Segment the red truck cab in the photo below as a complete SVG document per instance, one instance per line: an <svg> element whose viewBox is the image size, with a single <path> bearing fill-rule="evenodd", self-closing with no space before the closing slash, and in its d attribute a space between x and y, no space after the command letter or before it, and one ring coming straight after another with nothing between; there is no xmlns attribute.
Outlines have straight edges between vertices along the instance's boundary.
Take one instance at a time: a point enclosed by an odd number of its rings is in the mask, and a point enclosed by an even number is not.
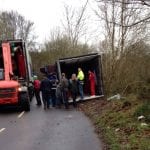
<svg viewBox="0 0 150 150"><path fill-rule="evenodd" d="M29 74L28 59L27 55L28 56L27 52L25 48L24 42L21 40L10 40L8 41L4 41L0 42L0 106L21 106L24 110L28 111L30 110L29 93L28 89L29 83Z"/></svg>

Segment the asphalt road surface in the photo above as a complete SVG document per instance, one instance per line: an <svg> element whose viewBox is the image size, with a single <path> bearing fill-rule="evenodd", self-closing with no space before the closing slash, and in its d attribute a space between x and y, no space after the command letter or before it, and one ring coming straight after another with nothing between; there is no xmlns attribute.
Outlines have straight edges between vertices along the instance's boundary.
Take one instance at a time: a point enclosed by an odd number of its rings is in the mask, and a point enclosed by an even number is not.
<svg viewBox="0 0 150 150"><path fill-rule="evenodd" d="M53 108L45 111L42 107L38 107L33 103L35 103L33 100L30 112L24 112L11 110L0 111L0 150L102 150L101 143L94 132L94 128L91 124L87 117L86 117L80 112L74 109L67 110L63 109L57 109Z"/></svg>

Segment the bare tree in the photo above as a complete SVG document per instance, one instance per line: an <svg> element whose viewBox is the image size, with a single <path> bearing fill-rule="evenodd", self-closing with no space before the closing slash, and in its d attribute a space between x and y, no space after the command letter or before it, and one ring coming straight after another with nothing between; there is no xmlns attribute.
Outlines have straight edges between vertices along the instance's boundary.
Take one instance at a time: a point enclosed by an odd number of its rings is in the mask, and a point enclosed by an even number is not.
<svg viewBox="0 0 150 150"><path fill-rule="evenodd" d="M134 45L134 43L139 43L140 41L144 41L148 40L149 36L149 28L148 28L150 24L149 20L150 12L149 1L133 0L98 0L100 1L96 1L98 6L98 10L94 11L100 20L102 25L103 23L105 28L103 30L106 38L102 45L105 47L104 68L104 76L108 89L109 90L110 90L115 87L116 88L129 84L131 77L122 80L122 76L126 77L132 72L134 76L135 74L129 69L133 68L127 69L128 68L129 68L128 58L126 58L130 55L131 47L130 49L126 48L130 46L130 45ZM123 71L126 70L126 72ZM124 74L121 73L124 72Z"/></svg>
<svg viewBox="0 0 150 150"><path fill-rule="evenodd" d="M87 16L85 14L88 3L88 0L86 0L85 4L78 10L76 10L71 7L67 5L64 6L65 10L64 17L65 15L65 19L66 20L62 21L63 26L65 30L65 32L70 39L70 40L73 44L74 46L77 45L79 38L83 37L84 34L85 36L86 30L86 22Z"/></svg>
<svg viewBox="0 0 150 150"><path fill-rule="evenodd" d="M36 37L33 31L33 27L34 23L28 20L27 20L21 15L16 12L13 11L9 12L5 11L0 13L0 39L15 39L17 38L22 39L26 42L28 47L34 47L35 45L35 41Z"/></svg>

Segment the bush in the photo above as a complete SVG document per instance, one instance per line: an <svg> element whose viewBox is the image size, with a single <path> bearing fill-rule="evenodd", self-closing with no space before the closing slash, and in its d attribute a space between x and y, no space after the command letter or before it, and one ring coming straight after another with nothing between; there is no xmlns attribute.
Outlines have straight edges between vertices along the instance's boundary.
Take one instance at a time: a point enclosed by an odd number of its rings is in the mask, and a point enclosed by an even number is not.
<svg viewBox="0 0 150 150"><path fill-rule="evenodd" d="M134 115L135 116L137 117L143 115L144 116L146 121L149 122L150 122L150 102L147 102L143 104L138 107L135 112Z"/></svg>
<svg viewBox="0 0 150 150"><path fill-rule="evenodd" d="M139 92L138 96L139 94L139 98L146 99L150 99L150 83L145 83L143 87L140 88Z"/></svg>

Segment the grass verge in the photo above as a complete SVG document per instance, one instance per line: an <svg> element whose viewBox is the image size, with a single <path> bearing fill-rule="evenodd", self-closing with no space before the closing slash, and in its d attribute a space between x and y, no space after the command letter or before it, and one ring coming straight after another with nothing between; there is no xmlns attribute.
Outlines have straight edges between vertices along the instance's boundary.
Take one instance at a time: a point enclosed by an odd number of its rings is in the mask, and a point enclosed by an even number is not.
<svg viewBox="0 0 150 150"><path fill-rule="evenodd" d="M82 104L80 104L80 110L84 112L92 121L95 127L96 131L101 139L103 139L105 144L104 149L107 150L150 150L150 124L149 120L150 110L150 103L147 101L141 101L132 96L130 96L125 100L113 100L109 102L105 100L96 100L88 101ZM136 118L140 115L144 115L146 117L145 120L140 121ZM147 123L147 125L142 126L141 123Z"/></svg>

